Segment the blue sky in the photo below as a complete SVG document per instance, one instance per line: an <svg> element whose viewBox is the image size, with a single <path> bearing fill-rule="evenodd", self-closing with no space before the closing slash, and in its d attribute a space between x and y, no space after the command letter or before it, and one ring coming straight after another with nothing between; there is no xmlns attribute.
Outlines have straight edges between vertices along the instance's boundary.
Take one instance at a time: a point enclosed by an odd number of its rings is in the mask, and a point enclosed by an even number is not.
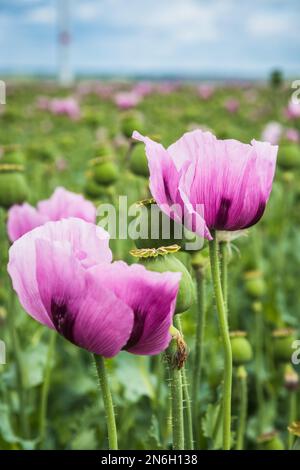
<svg viewBox="0 0 300 470"><path fill-rule="evenodd" d="M73 67L78 72L125 74L163 74L174 73L192 75L265 77L273 67L282 67L287 75L300 77L300 0L89 0L70 0L72 4L72 47L71 56ZM58 0L0 0L0 73L9 70L21 73L31 71L52 72L56 70L57 54L57 28L56 7Z"/></svg>

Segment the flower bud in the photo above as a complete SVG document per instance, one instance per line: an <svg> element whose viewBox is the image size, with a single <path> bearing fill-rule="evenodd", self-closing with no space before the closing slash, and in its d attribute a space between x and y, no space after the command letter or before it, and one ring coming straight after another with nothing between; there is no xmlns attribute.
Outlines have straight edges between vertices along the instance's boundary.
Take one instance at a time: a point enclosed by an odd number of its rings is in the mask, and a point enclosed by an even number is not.
<svg viewBox="0 0 300 470"><path fill-rule="evenodd" d="M230 333L230 337L232 350L232 356L234 365L239 366L243 365L251 361L253 356L253 353L251 345L247 338L247 333L243 331L235 331Z"/></svg>
<svg viewBox="0 0 300 470"><path fill-rule="evenodd" d="M294 391L298 390L299 386L299 376L293 367L289 364L287 364L285 368L284 379L285 388L290 391Z"/></svg>
<svg viewBox="0 0 300 470"><path fill-rule="evenodd" d="M28 198L29 190L24 175L21 171L23 170L21 166L16 164L0 163L0 207L8 209L15 204L19 204L23 202Z"/></svg>
<svg viewBox="0 0 300 470"><path fill-rule="evenodd" d="M149 177L149 173L147 157L146 158L145 150L144 146L140 144L137 144L133 146L132 151L130 157L130 168L132 172L133 173L138 176L141 176L147 178Z"/></svg>
<svg viewBox="0 0 300 470"><path fill-rule="evenodd" d="M287 362L291 361L291 358L293 351L292 345L296 338L295 334L295 330L288 328L276 329L272 334L273 338L273 345L274 355L277 360Z"/></svg>
<svg viewBox="0 0 300 470"><path fill-rule="evenodd" d="M91 168L91 172L93 179L97 184L107 186L114 184L118 180L119 176L119 170L117 166L110 158L104 157L97 157L97 158L90 160L89 164Z"/></svg>
<svg viewBox="0 0 300 470"><path fill-rule="evenodd" d="M141 133L143 133L144 127L144 122L143 117L140 113L133 111L129 112L128 112L122 116L121 125L121 130L124 135L129 139L131 139L133 131L135 130Z"/></svg>
<svg viewBox="0 0 300 470"><path fill-rule="evenodd" d="M180 282L177 297L175 313L182 313L189 309L194 302L196 297L195 287L190 274L184 265L172 252L179 251L180 247L176 245L172 246L166 247L161 247L157 249L149 249L131 250L131 254L134 256L139 257L139 262L145 266L148 270L162 273L165 272L180 272L182 276Z"/></svg>
<svg viewBox="0 0 300 470"><path fill-rule="evenodd" d="M263 297L266 293L266 284L264 280L260 271L249 271L244 274L245 283L245 287L247 292L251 297L258 298Z"/></svg>
<svg viewBox="0 0 300 470"><path fill-rule="evenodd" d="M277 432L278 431L273 431L271 432L265 433L260 436L257 440L259 445L260 450L284 450L284 444Z"/></svg>

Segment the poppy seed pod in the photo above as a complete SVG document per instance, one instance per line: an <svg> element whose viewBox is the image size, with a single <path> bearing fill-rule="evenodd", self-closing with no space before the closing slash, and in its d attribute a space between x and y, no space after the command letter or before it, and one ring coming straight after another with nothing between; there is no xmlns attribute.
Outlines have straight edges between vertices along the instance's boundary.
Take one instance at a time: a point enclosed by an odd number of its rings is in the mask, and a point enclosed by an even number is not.
<svg viewBox="0 0 300 470"><path fill-rule="evenodd" d="M230 333L232 352L233 361L234 365L239 366L243 365L251 361L253 356L253 353L251 345L249 341L246 337L247 333L243 331L235 331Z"/></svg>
<svg viewBox="0 0 300 470"><path fill-rule="evenodd" d="M175 312L176 314L185 312L191 307L195 300L196 296L195 287L190 274L184 265L173 253L179 250L179 246L173 245L175 246L163 247L157 249L133 250L130 253L134 256L139 258L139 262L148 270L161 273L168 272L177 272L182 273L177 296Z"/></svg>
<svg viewBox="0 0 300 470"><path fill-rule="evenodd" d="M132 111L127 113L122 116L121 125L121 130L124 135L130 140L134 130L138 130L139 132L143 132L144 126L143 117L140 113Z"/></svg>
<svg viewBox="0 0 300 470"><path fill-rule="evenodd" d="M107 186L114 184L118 180L119 176L119 170L117 166L112 159L105 157L98 157L91 160L89 164L91 168L91 172L93 179L97 184Z"/></svg>
<svg viewBox="0 0 300 470"><path fill-rule="evenodd" d="M292 345L296 338L295 330L288 328L276 329L272 334L273 338L273 346L274 354L275 358L279 361L290 361L293 351Z"/></svg>
<svg viewBox="0 0 300 470"><path fill-rule="evenodd" d="M86 181L84 188L84 192L89 198L94 199L100 198L104 196L107 196L107 187L104 187L98 184L89 176Z"/></svg>
<svg viewBox="0 0 300 470"><path fill-rule="evenodd" d="M18 149L17 145L15 149L12 145L11 147L4 148L4 154L2 158L1 159L1 163L13 164L22 165L24 164L26 159L24 153Z"/></svg>
<svg viewBox="0 0 300 470"><path fill-rule="evenodd" d="M0 163L0 206L8 210L12 205L24 202L28 197L29 193L29 189L25 178L22 172L24 168L16 164Z"/></svg>
<svg viewBox="0 0 300 470"><path fill-rule="evenodd" d="M149 177L149 172L147 158L145 152L144 146L137 144L139 145L134 145L131 153L130 160L130 168L132 172L133 173L138 176L147 177Z"/></svg>
<svg viewBox="0 0 300 470"><path fill-rule="evenodd" d="M136 204L140 205L141 211L134 221L135 232L140 232L141 236L134 240L136 247L141 249L146 248L158 248L176 244L184 251L194 250L194 244L195 240L198 240L198 236L188 231L183 225L179 224L162 212L154 200L151 198L140 201Z"/></svg>
<svg viewBox="0 0 300 470"><path fill-rule="evenodd" d="M257 440L259 445L260 450L284 450L284 444L282 440L278 434L276 430L271 432L265 433L260 436Z"/></svg>
<svg viewBox="0 0 300 470"><path fill-rule="evenodd" d="M278 155L278 162L280 166L284 168L289 169L299 168L300 166L300 151L299 146L295 143L285 143L280 146L280 147Z"/></svg>
<svg viewBox="0 0 300 470"><path fill-rule="evenodd" d="M260 271L249 271L244 274L246 292L252 297L254 298L258 298L263 297L266 293L266 284L264 280Z"/></svg>
<svg viewBox="0 0 300 470"><path fill-rule="evenodd" d="M176 244L180 246L181 244L181 240L175 236L177 227L175 222L164 214L160 209L154 200L150 198L138 202L137 204L141 210L139 216L135 219L134 224L137 232L141 226L141 234L142 236L134 240L136 247L140 249L149 248L149 249L172 245Z"/></svg>

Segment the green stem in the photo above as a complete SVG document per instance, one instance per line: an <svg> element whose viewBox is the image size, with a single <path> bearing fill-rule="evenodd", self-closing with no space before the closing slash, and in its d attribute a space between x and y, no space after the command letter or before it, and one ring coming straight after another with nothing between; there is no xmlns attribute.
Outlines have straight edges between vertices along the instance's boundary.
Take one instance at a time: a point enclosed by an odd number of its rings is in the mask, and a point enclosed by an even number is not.
<svg viewBox="0 0 300 470"><path fill-rule="evenodd" d="M117 431L115 419L114 408L113 404L112 397L109 385L108 376L105 365L104 358L95 354L94 353L94 358L96 365L97 372L100 386L102 393L105 411L106 413L106 421L108 434L109 450L118 450Z"/></svg>
<svg viewBox="0 0 300 470"><path fill-rule="evenodd" d="M223 343L224 357L224 378L223 401L223 446L224 450L229 450L231 443L231 404L232 382L232 355L231 344L229 335L226 310L224 302L220 277L220 272L218 254L218 243L216 239L216 233L213 234L214 239L209 242L209 246L211 270L216 304L217 308L220 331Z"/></svg>
<svg viewBox="0 0 300 470"><path fill-rule="evenodd" d="M263 432L265 419L264 416L264 394L263 385L261 377L261 369L263 366L263 347L262 343L263 327L263 319L262 314L259 310L253 314L255 314L255 377L256 396L258 413L257 428L257 432L259 436Z"/></svg>
<svg viewBox="0 0 300 470"><path fill-rule="evenodd" d="M198 435L198 420L199 416L198 397L198 392L201 385L202 367L203 363L204 341L204 337L206 318L205 291L205 287L204 268L197 268L195 271L195 275L197 287L197 318L196 322L195 349L195 354L193 366L192 387L192 397L193 415L195 420L196 430L196 435Z"/></svg>
<svg viewBox="0 0 300 470"><path fill-rule="evenodd" d="M184 450L184 429L183 406L183 400L182 379L181 372L178 368L176 364L174 364L174 356L177 351L177 344L175 339L172 339L170 344L166 352L166 358L169 370L170 381L171 395L172 424L173 438L173 450Z"/></svg>
<svg viewBox="0 0 300 470"><path fill-rule="evenodd" d="M187 375L185 366L183 366L181 370L182 377L183 397L185 405L184 408L184 416L186 425L185 428L185 448L188 450L194 450L193 433L193 420L189 390ZM181 321L179 315L176 315L174 319L174 325L178 329L181 334L182 332Z"/></svg>
<svg viewBox="0 0 300 470"><path fill-rule="evenodd" d="M221 242L220 245L220 249L221 279L222 289L224 302L226 310L227 310L228 304L228 243L226 242Z"/></svg>
<svg viewBox="0 0 300 470"><path fill-rule="evenodd" d="M39 436L40 441L39 443L41 449L44 443L46 426L47 416L47 411L48 399L50 384L51 373L53 357L55 352L55 346L57 335L57 331L50 330L50 336L48 348L47 355L46 363L44 371L44 379L41 392L41 397L39 415Z"/></svg>
<svg viewBox="0 0 300 470"><path fill-rule="evenodd" d="M9 308L7 317L9 332L12 344L12 348L14 353L16 370L17 389L19 398L19 411L21 431L24 438L28 437L29 427L26 412L26 402L25 379L25 375L24 368L20 346L18 334L15 323L15 296L13 291L11 291Z"/></svg>
<svg viewBox="0 0 300 470"><path fill-rule="evenodd" d="M247 373L244 367L240 366L238 370L238 383L240 395L239 399L240 399L239 409L238 424L236 443L236 450L244 450L244 439L246 426L247 414L248 403L247 384Z"/></svg>
<svg viewBox="0 0 300 470"><path fill-rule="evenodd" d="M293 390L289 392L289 424L291 424L295 421L297 420L297 392ZM288 433L288 449L292 449L295 438L292 433Z"/></svg>

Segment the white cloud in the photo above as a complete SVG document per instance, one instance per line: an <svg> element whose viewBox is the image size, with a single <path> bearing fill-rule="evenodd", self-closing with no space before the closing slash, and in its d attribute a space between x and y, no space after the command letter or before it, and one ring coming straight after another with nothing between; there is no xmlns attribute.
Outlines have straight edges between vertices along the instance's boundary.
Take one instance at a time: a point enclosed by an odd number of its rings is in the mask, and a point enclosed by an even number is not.
<svg viewBox="0 0 300 470"><path fill-rule="evenodd" d="M285 15L280 16L272 14L267 15L266 13L260 15L258 14L251 16L248 20L246 25L247 29L253 36L257 36L261 37L281 35L289 33L291 26L291 19Z"/></svg>
<svg viewBox="0 0 300 470"><path fill-rule="evenodd" d="M46 6L43 6L31 9L25 16L25 21L31 23L43 24L45 25L54 24L56 20L56 10L54 6L48 5L44 5Z"/></svg>

